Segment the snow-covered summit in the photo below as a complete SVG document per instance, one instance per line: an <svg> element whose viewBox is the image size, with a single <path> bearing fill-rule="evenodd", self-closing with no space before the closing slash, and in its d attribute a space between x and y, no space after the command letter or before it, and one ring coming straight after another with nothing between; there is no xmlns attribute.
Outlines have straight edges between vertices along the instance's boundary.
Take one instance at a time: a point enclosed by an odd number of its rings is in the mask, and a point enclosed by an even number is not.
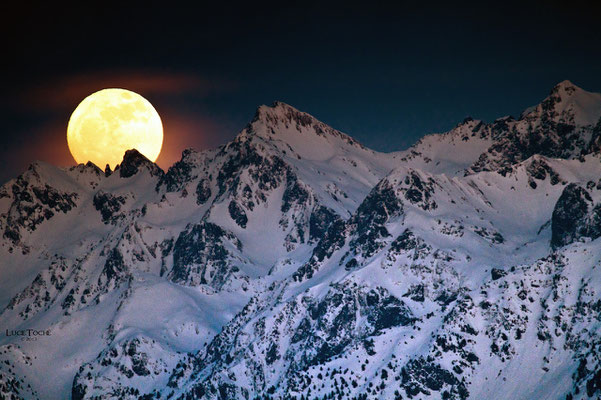
<svg viewBox="0 0 601 400"><path fill-rule="evenodd" d="M569 81L563 81L555 86L547 97L538 104L525 110L518 119L503 117L489 123L468 118L451 130L442 134L427 135L409 149L402 153L401 160L405 165L451 176L457 176L482 171L506 171L513 165L537 154L555 158L573 159L599 150L601 109L601 94L588 92L576 86Z"/></svg>
<svg viewBox="0 0 601 400"><path fill-rule="evenodd" d="M293 135L301 135L301 140L313 141L305 135L313 134L326 140L341 140L350 145L356 146L368 151L368 149L351 137L341 132L334 129L307 113L301 111L283 102L277 101L270 106L263 105L258 108L253 119L243 133L251 134L267 137L276 138L280 140L298 142L298 138L294 138Z"/></svg>
<svg viewBox="0 0 601 400"><path fill-rule="evenodd" d="M225 151L243 148L251 148L260 153L278 157L293 168L300 178L315 190L317 196L329 207L342 215L348 216L359 204L370 189L394 167L397 153L380 153L367 148L351 137L329 126L310 115L282 102L276 102L271 106L260 106L253 119L232 142L224 147Z"/></svg>
<svg viewBox="0 0 601 400"><path fill-rule="evenodd" d="M539 104L526 110L521 117L522 119L533 120L539 118L545 114L551 119L559 123L573 124L578 127L597 124L601 116L601 94L589 92L575 85L568 80L564 80L556 85L551 91L549 95Z"/></svg>

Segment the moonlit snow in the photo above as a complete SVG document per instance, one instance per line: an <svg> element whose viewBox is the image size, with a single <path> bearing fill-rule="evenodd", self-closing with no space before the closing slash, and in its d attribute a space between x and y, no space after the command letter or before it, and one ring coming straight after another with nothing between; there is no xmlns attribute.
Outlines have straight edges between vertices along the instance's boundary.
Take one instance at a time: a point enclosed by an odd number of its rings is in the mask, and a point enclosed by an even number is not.
<svg viewBox="0 0 601 400"><path fill-rule="evenodd" d="M375 153L348 136L283 103L259 107L254 119L232 142L209 151L185 150L180 161L164 172L136 151L129 151L118 169L106 173L92 164L63 169L39 161L0 189L0 327L12 330L49 330L52 334L32 340L0 335L0 395L28 399L136 399L141 398L272 399L440 399L577 399L601 396L600 332L601 278L601 95L589 93L564 80L539 105L529 108L517 119L505 117L489 123L468 118L447 133L427 135L405 152Z"/></svg>

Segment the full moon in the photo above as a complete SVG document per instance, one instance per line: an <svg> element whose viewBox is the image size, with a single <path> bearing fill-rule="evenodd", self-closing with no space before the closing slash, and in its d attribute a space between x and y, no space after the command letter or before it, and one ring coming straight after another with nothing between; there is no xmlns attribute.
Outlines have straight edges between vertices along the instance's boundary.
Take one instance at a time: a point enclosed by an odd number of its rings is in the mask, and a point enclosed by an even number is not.
<svg viewBox="0 0 601 400"><path fill-rule="evenodd" d="M137 93L125 89L111 88L98 91L88 96L79 104L70 117L67 129L67 140L69 149L76 162L83 163L90 161L102 168L107 164L113 169L120 163L126 150L135 149L153 162L157 159L161 150L163 138L163 129L160 117L150 102Z"/></svg>

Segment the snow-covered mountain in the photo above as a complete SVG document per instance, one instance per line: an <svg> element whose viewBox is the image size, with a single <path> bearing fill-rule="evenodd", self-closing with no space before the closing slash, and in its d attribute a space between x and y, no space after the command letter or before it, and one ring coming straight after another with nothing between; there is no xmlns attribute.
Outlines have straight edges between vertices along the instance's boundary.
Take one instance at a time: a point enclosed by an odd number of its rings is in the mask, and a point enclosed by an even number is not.
<svg viewBox="0 0 601 400"><path fill-rule="evenodd" d="M467 118L448 133L425 136L403 156L403 161L412 167L437 174L460 175L483 171L496 171L504 174L512 166L535 155L541 155L552 158L572 159L600 150L601 119L601 94L587 92L568 81L563 81L554 87L551 92L540 104L526 109L518 119L509 116L500 118L491 123Z"/></svg>
<svg viewBox="0 0 601 400"><path fill-rule="evenodd" d="M28 399L191 398L355 399L436 398L557 399L601 396L601 275L599 271L601 238L601 95L589 93L564 80L540 104L523 112L519 119L507 117L488 123L467 119L447 133L428 135L407 151L387 154L369 150L352 138L283 103L259 107L253 120L233 141L217 149L199 152L189 149L166 173L132 149L114 171L103 171L91 164L62 169L39 162L0 189L0 327L0 395Z"/></svg>

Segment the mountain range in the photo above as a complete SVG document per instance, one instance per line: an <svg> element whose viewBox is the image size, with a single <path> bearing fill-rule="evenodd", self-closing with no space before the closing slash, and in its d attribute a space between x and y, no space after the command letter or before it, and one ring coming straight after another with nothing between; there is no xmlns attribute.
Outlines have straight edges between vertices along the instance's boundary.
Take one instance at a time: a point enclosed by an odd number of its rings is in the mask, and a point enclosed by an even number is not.
<svg viewBox="0 0 601 400"><path fill-rule="evenodd" d="M253 120L230 142L218 148L199 152L189 148L166 172L135 150L127 151L114 172L89 163L63 169L39 161L0 188L0 328L0 398L15 399L513 399L584 399L601 397L601 96L566 81L557 84L540 104L526 109L518 118L504 117L489 123L468 118L446 133L427 135L406 151L379 153L284 102L258 108Z"/></svg>

